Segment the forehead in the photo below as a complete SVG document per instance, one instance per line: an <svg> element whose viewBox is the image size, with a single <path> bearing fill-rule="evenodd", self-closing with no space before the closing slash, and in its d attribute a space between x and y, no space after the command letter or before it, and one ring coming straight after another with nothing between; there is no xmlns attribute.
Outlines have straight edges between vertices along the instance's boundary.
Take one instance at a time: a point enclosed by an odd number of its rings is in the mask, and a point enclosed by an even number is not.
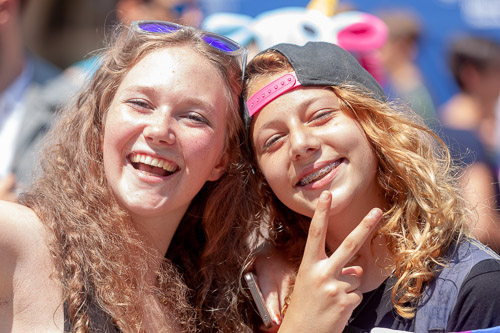
<svg viewBox="0 0 500 333"><path fill-rule="evenodd" d="M171 46L153 50L138 60L138 62L130 67L126 77L135 76L143 77L146 80L150 81L154 79L162 80L166 80L174 78L181 81L187 81L196 82L202 76L208 74L214 76L214 79L220 78L219 70L204 56L190 46Z"/></svg>
<svg viewBox="0 0 500 333"><path fill-rule="evenodd" d="M228 85L215 65L208 60L205 56L188 46L173 46L152 51L136 63L126 74L118 89L117 95L127 91L139 89L143 91L147 90L165 98L180 100L190 97L211 105L216 109L221 109L225 110L229 102Z"/></svg>

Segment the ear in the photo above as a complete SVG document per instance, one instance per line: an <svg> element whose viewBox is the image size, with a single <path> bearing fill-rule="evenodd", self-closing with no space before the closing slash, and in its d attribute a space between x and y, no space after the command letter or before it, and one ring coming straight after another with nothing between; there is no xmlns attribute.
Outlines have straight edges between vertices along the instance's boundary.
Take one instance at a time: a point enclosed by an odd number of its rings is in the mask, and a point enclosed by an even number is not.
<svg viewBox="0 0 500 333"><path fill-rule="evenodd" d="M207 180L210 181L216 181L222 177L222 176L226 171L229 160L228 152L224 152L224 153L221 157L218 163L212 170Z"/></svg>

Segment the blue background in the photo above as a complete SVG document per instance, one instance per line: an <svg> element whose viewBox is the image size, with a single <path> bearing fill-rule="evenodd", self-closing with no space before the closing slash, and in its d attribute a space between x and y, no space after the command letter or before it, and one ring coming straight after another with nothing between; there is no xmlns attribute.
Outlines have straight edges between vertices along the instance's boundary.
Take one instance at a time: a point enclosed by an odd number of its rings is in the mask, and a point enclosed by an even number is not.
<svg viewBox="0 0 500 333"><path fill-rule="evenodd" d="M412 10L421 20L423 31L423 36L420 45L417 63L422 71L427 85L437 107L446 101L457 89L447 68L446 59L447 48L451 39L455 36L468 33L478 34L490 37L500 42L500 0L365 0L340 1L340 3L350 4L359 10L375 14L381 10L389 8L403 8ZM294 6L305 7L309 1L297 0L272 0L268 1L258 0L237 0L227 1L207 0L205 7L208 13L218 11L225 11L239 13L254 16L265 11L282 7L289 7Z"/></svg>

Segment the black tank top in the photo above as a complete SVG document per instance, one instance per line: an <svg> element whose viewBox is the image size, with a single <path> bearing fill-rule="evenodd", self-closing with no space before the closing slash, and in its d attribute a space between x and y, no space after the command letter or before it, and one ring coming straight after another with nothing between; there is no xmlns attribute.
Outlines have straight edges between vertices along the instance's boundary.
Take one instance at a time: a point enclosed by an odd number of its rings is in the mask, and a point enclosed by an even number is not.
<svg viewBox="0 0 500 333"><path fill-rule="evenodd" d="M94 333L121 333L120 329L114 325L112 318L99 307L95 302L91 301L89 309L90 323L89 328L89 332ZM73 324L69 317L68 306L66 302L64 302L64 332L73 332Z"/></svg>

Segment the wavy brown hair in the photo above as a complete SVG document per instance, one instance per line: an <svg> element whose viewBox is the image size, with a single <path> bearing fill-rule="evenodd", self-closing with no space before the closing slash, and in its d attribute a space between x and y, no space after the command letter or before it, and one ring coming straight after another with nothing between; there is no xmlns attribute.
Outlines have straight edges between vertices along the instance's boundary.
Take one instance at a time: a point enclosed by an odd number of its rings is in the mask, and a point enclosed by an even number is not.
<svg viewBox="0 0 500 333"><path fill-rule="evenodd" d="M418 116L404 105L393 102L382 102L353 85L347 84L331 88L339 100L340 109L353 117L362 127L378 159L377 181L385 196L388 209L384 213L385 218L377 232L384 237L395 264L393 268L397 281L392 291L393 304L399 315L405 318L412 318L424 287L433 279L438 266L446 264L446 253L450 246L468 234L467 223L471 216L459 191L456 181L457 170L451 163L449 151L441 139L432 131L426 127ZM307 236L309 219L293 212L282 204L272 193L261 172L255 170L259 183L259 191L262 202L273 203L258 214L266 216L271 238L289 254L289 258L298 266ZM246 71L245 90L257 79L293 70L285 57L279 53L271 50L256 56L249 64ZM253 160L256 169L258 164Z"/></svg>
<svg viewBox="0 0 500 333"><path fill-rule="evenodd" d="M249 216L251 200L245 189L249 172L243 157L243 123L239 113L239 97L242 89L241 72L237 59L208 46L201 38L200 31L192 28L185 28L170 34L139 33L122 26L117 28L111 44L99 54L100 66L72 103L64 109L48 136L41 158L42 172L30 191L21 198L21 202L34 210L46 227L50 236L50 249L55 267L54 277L61 282L65 302L74 333L92 330L90 311L96 307L112 318L114 323L123 331L137 332L144 331L144 323L150 312L144 301L144 295L153 295L161 306L161 326L178 331L247 331L242 303L238 299L240 271L248 252L246 240L253 229ZM127 213L117 203L107 183L104 171L102 149L104 123L109 106L121 82L130 69L149 53L173 46L187 47L199 52L217 69L217 73L224 81L223 89L228 101L225 149L230 161L225 174L216 182L207 182L192 202L179 227L165 258L159 258L135 229ZM147 281L146 274L152 270L156 270L156 282Z"/></svg>

